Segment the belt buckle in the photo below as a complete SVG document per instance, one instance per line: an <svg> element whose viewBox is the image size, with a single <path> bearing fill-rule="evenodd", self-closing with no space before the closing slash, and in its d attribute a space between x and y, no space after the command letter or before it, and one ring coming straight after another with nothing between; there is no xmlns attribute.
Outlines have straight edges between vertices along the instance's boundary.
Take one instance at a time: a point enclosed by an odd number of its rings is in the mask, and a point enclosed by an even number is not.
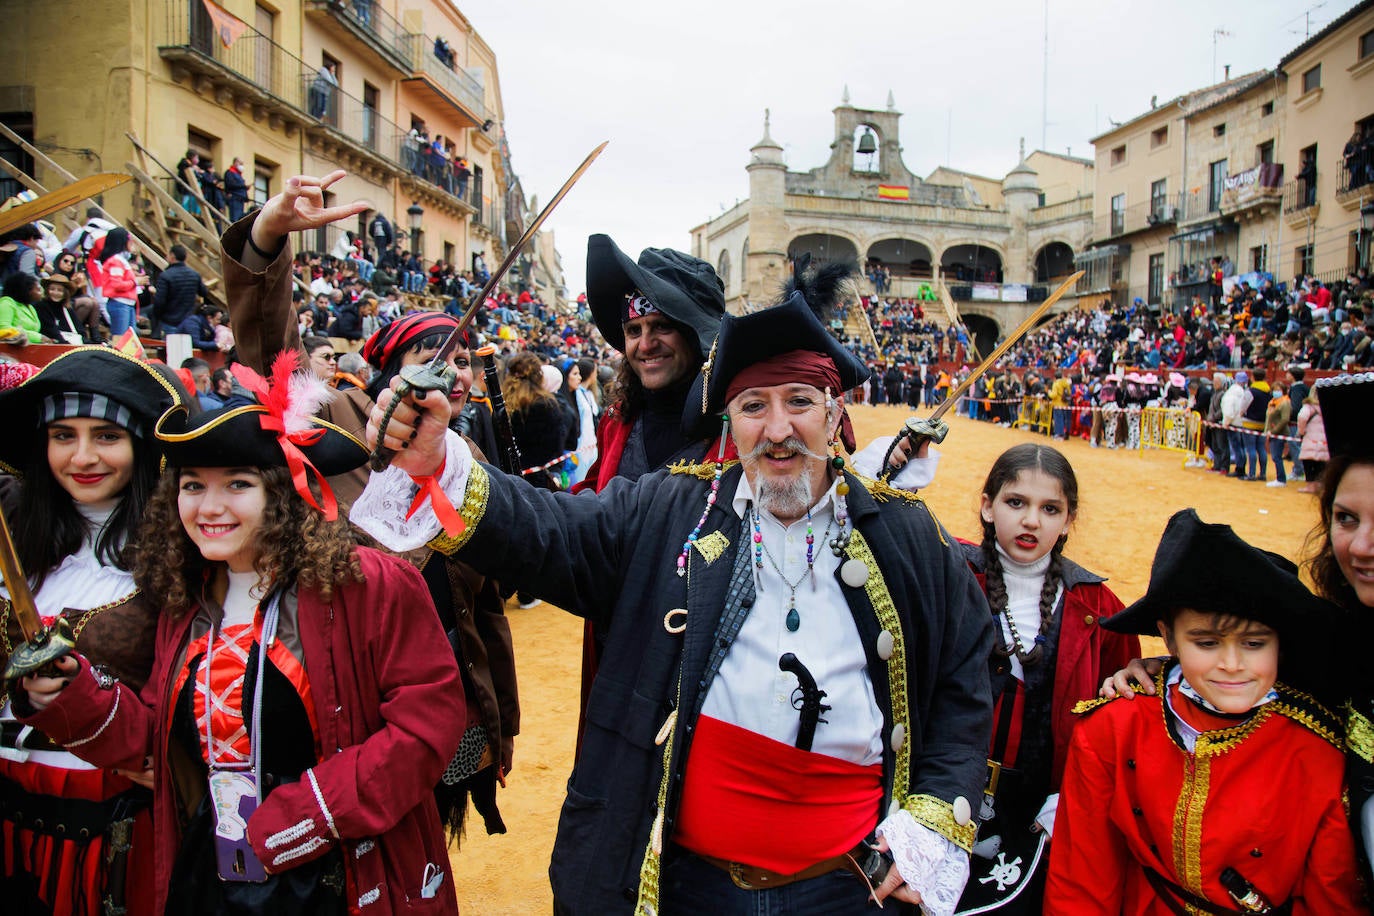
<svg viewBox="0 0 1374 916"><path fill-rule="evenodd" d="M736 862L730 862L728 868L728 872L732 881L737 887L747 890L753 890L757 888L744 879L743 875L745 867L742 863Z"/></svg>
<svg viewBox="0 0 1374 916"><path fill-rule="evenodd" d="M1000 762L990 759L987 760L988 772L988 777L987 784L984 791L985 795L995 798L1000 780L1000 776L1003 766Z"/></svg>

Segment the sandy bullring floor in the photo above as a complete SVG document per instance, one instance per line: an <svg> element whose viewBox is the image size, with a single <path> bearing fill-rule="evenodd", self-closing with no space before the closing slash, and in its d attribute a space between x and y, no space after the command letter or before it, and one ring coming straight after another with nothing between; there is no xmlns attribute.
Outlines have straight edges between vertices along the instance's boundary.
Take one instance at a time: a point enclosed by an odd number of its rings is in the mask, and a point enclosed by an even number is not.
<svg viewBox="0 0 1374 916"><path fill-rule="evenodd" d="M487 837L475 813L469 819L470 833L453 857L460 907L469 916L551 913L547 868L565 785L571 766L579 687L581 621L548 605L521 611L512 601L507 608L515 638L522 707L522 733L516 740L514 769L498 799L509 834ZM1231 523L1240 535L1259 546L1298 559L1316 515L1315 498L1297 493L1293 482L1284 491L1182 467L1183 455L1159 452L1137 453L1091 449L1082 439L1060 444L1079 474L1081 507L1065 553L1084 566L1108 577L1113 589L1127 604L1144 593L1155 548L1168 516L1180 508L1194 506L1205 521ZM935 483L923 493L936 515L957 537L978 538L977 506L980 487L993 461L1006 448L1023 441L1049 441L1030 433L954 418ZM860 445L896 430L908 415L904 407L855 407L851 411Z"/></svg>

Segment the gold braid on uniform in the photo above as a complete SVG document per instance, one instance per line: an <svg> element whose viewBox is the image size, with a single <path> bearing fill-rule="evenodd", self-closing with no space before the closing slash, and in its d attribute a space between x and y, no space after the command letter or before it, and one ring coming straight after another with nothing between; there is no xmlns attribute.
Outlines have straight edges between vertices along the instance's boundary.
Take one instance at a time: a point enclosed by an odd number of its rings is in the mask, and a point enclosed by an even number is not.
<svg viewBox="0 0 1374 916"><path fill-rule="evenodd" d="M684 459L675 463L668 468L671 474L680 475L688 475L704 481L711 481L715 476L719 467L722 473L731 469L734 465L739 464L739 460L729 460L719 463L712 461L689 462Z"/></svg>
<svg viewBox="0 0 1374 916"><path fill-rule="evenodd" d="M473 461L471 465L463 501L458 508L459 514L465 525L464 529L455 537L450 537L442 530L426 545L448 557L456 553L469 542L477 525L484 517L490 492L490 478L481 463Z"/></svg>
<svg viewBox="0 0 1374 916"><path fill-rule="evenodd" d="M1356 708L1352 702L1345 705L1346 721L1345 747L1367 763L1374 763L1374 723Z"/></svg>

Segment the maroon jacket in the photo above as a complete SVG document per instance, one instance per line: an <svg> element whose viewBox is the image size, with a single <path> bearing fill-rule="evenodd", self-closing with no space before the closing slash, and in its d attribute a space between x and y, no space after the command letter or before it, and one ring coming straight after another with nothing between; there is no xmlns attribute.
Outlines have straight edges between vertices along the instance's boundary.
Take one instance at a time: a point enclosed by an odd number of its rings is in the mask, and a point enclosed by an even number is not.
<svg viewBox="0 0 1374 916"><path fill-rule="evenodd" d="M249 839L261 860L269 864L284 847L266 848L265 839L292 828L290 848L321 844L292 863L300 864L324 854L340 841L345 848L349 912L364 914L416 913L457 914L456 896L443 831L433 800L433 787L457 747L466 714L460 676L435 612L417 613L431 602L419 573L403 561L370 549L357 549L366 581L339 586L328 604L310 589L298 590L298 632L318 722L323 758L311 769L323 807L309 778L276 788L248 822ZM154 759L157 913L164 909L168 884L179 845L186 791L203 790L178 763L185 754L176 746L170 755L167 730L173 686L195 613L173 617L163 613L158 621L154 670L141 695L120 683L103 690L87 666L47 709L25 720L96 765L140 769L146 755ZM420 888L429 863L442 871L443 881L434 897L421 899Z"/></svg>

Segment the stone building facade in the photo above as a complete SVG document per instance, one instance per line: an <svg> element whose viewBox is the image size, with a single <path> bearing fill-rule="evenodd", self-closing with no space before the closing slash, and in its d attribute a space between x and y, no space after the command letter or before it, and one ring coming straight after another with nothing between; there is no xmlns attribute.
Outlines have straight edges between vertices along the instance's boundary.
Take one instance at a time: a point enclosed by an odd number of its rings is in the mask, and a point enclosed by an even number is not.
<svg viewBox="0 0 1374 916"><path fill-rule="evenodd" d="M900 114L890 102L885 110L855 108L846 100L834 110L834 136L828 161L808 171L790 171L765 116L764 137L749 150L750 198L692 230L692 252L715 265L726 286L729 307L741 311L770 300L787 276L790 259L806 251L820 261L845 259L888 267L892 278L889 295L935 300L931 314L942 314L937 301L947 293L982 346L1018 324L1072 267L1075 256L1085 248L1092 228L1092 162L1043 152L1031 153L999 181L942 167L923 180L903 163L899 134ZM1070 296L1057 309L1073 308L1077 299Z"/></svg>

